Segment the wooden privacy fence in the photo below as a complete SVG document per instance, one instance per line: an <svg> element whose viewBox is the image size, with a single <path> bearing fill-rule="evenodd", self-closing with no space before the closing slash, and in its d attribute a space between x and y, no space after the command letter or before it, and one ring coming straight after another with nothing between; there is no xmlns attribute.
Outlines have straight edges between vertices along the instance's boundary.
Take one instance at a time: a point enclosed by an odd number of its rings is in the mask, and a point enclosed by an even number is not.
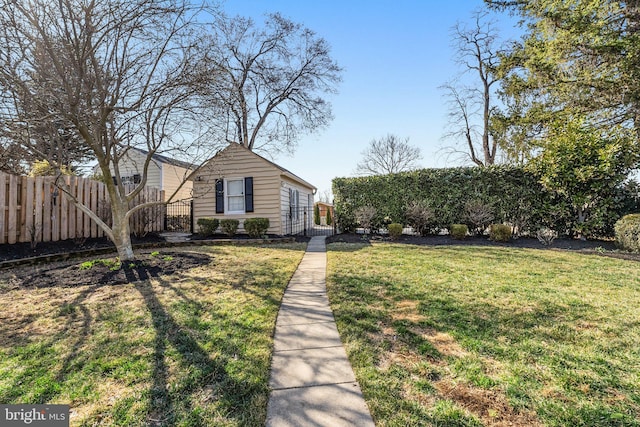
<svg viewBox="0 0 640 427"><path fill-rule="evenodd" d="M104 233L97 223L73 204L55 185L55 177L22 177L0 173L0 244L23 242L43 242L96 237L105 237ZM74 196L105 222L111 225L111 212L108 194L104 183L81 177L67 176L63 178ZM132 216L130 224L132 232L137 235L143 235L149 232L163 231L165 210L162 204L153 207L142 209ZM132 206L146 202L163 200L163 192L155 188L145 188L137 197Z"/></svg>

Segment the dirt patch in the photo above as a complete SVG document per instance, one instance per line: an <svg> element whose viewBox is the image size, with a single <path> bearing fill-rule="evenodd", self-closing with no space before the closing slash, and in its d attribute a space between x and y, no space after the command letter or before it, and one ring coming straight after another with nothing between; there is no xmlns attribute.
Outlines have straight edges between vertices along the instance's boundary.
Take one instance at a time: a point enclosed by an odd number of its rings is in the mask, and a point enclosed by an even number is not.
<svg viewBox="0 0 640 427"><path fill-rule="evenodd" d="M505 396L495 391L468 386L462 383L454 383L449 380L440 380L433 384L443 397L447 398L454 401L460 406L464 408L474 415L481 419L484 425L496 427L535 427L543 425L537 419L534 414L523 412L518 412L509 405Z"/></svg>
<svg viewBox="0 0 640 427"><path fill-rule="evenodd" d="M67 261L14 268L0 273L0 287L5 289L26 288L71 287L90 285L115 285L143 281L152 278L184 271L210 263L212 258L206 254L168 250L155 252L148 251L139 253L135 261L119 265L115 264L114 258L104 257L97 257L89 259Z"/></svg>

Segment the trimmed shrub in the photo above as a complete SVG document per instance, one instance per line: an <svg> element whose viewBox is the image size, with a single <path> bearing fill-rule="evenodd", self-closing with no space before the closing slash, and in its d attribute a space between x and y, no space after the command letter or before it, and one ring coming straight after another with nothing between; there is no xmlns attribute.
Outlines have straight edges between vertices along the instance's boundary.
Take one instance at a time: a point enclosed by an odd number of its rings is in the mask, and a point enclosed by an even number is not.
<svg viewBox="0 0 640 427"><path fill-rule="evenodd" d="M545 246L550 246L557 236L557 232L554 231L549 228L545 227L544 227L540 229L539 229L536 234L539 241Z"/></svg>
<svg viewBox="0 0 640 427"><path fill-rule="evenodd" d="M413 228L413 230L423 236L429 233L430 225L434 218L434 211L428 206L426 202L411 202L406 209L406 216L407 224Z"/></svg>
<svg viewBox="0 0 640 427"><path fill-rule="evenodd" d="M403 230L403 228L402 224L396 223L392 223L388 225L388 227L389 237L393 240L395 240L399 238L402 234Z"/></svg>
<svg viewBox="0 0 640 427"><path fill-rule="evenodd" d="M614 227L615 231L615 240L618 247L625 250L635 252L640 252L640 214L630 214L623 217L616 222Z"/></svg>
<svg viewBox="0 0 640 427"><path fill-rule="evenodd" d="M199 229L199 233L204 234L202 235L208 236L213 235L216 231L219 225L219 220L216 218L198 218L197 223Z"/></svg>
<svg viewBox="0 0 640 427"><path fill-rule="evenodd" d="M342 232L353 232L358 226L354 211L363 206L371 206L378 212L373 220L373 225L382 224L384 216L392 217L396 222L409 225L406 208L413 202L425 202L432 208L434 216L429 226L431 231L449 229L451 224L469 223L465 215L465 202L478 199L491 208L494 218L486 224L495 223L513 224L515 235L526 235L535 236L538 229L544 226L556 231L559 236L573 235L580 224L567 195L551 191L544 187L535 171L517 166L500 165L480 168L470 167L435 169L423 169L395 174L332 179L335 211L332 218ZM589 233L598 236L614 236L614 222L625 214L640 212L640 195L638 183L631 181L605 193L599 192L596 204L592 209L590 224L596 224Z"/></svg>
<svg viewBox="0 0 640 427"><path fill-rule="evenodd" d="M244 221L244 228L248 235L252 237L257 238L265 236L270 224L270 223L268 218L249 218Z"/></svg>
<svg viewBox="0 0 640 427"><path fill-rule="evenodd" d="M327 209L326 216L326 225L328 226L332 225L333 220L332 222L331 210L329 209Z"/></svg>
<svg viewBox="0 0 640 427"><path fill-rule="evenodd" d="M468 226L465 224L452 224L450 227L450 232L451 236L455 239L462 239L466 238L467 235L469 230L468 231Z"/></svg>
<svg viewBox="0 0 640 427"><path fill-rule="evenodd" d="M220 221L220 227L222 231L226 234L231 237L231 236L235 235L239 226L239 220L235 219L223 219L221 220Z"/></svg>
<svg viewBox="0 0 640 427"><path fill-rule="evenodd" d="M491 224L489 228L489 239L498 242L507 242L511 240L512 234L512 230L510 226L505 224Z"/></svg>
<svg viewBox="0 0 640 427"><path fill-rule="evenodd" d="M320 225L321 221L320 218L320 214L319 205L317 204L315 204L314 209L314 224L316 225Z"/></svg>

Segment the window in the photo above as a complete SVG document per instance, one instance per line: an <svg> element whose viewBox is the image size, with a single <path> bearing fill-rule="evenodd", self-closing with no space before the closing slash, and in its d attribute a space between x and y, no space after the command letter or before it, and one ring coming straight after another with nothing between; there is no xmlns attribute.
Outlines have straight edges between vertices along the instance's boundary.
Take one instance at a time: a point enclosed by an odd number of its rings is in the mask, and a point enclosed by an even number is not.
<svg viewBox="0 0 640 427"><path fill-rule="evenodd" d="M289 189L289 203L291 215L291 219L297 221L300 219L299 198L299 191L296 189Z"/></svg>
<svg viewBox="0 0 640 427"><path fill-rule="evenodd" d="M242 214L254 211L253 196L253 177L246 177L244 178L216 179L215 188L216 214Z"/></svg>
<svg viewBox="0 0 640 427"><path fill-rule="evenodd" d="M226 206L227 208L225 213L245 213L244 181L244 179L230 179L225 181L226 185Z"/></svg>
<svg viewBox="0 0 640 427"><path fill-rule="evenodd" d="M128 185L135 184L139 184L141 181L141 175L139 174L135 174L132 176L122 176L121 179L123 184ZM115 176L114 178L114 183L115 181Z"/></svg>

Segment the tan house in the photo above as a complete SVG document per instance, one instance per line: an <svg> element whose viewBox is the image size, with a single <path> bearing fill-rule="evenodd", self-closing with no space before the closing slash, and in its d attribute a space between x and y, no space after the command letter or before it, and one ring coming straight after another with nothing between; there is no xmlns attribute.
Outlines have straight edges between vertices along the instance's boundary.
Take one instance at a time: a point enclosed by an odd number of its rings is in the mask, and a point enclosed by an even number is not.
<svg viewBox="0 0 640 427"><path fill-rule="evenodd" d="M327 211L332 221L335 217L333 205L329 203L320 201L315 203L318 207L320 225L325 226L330 225L327 222Z"/></svg>
<svg viewBox="0 0 640 427"><path fill-rule="evenodd" d="M243 220L247 218L263 217L269 219L270 225L267 233L278 235L298 234L312 227L315 187L286 169L268 160L236 143L232 143L219 152L196 173L194 180L193 220L196 225L199 218L240 219L240 232L242 232Z"/></svg>
<svg viewBox="0 0 640 427"><path fill-rule="evenodd" d="M147 186L163 190L165 195L165 201L171 196L185 179L187 179L195 168L189 163L181 161L157 154L154 154L148 168L147 179ZM121 178L124 184L138 184L141 179L142 171L148 152L140 149L131 148L120 162L119 167ZM170 201L176 201L192 198L193 181L187 180L176 194Z"/></svg>

